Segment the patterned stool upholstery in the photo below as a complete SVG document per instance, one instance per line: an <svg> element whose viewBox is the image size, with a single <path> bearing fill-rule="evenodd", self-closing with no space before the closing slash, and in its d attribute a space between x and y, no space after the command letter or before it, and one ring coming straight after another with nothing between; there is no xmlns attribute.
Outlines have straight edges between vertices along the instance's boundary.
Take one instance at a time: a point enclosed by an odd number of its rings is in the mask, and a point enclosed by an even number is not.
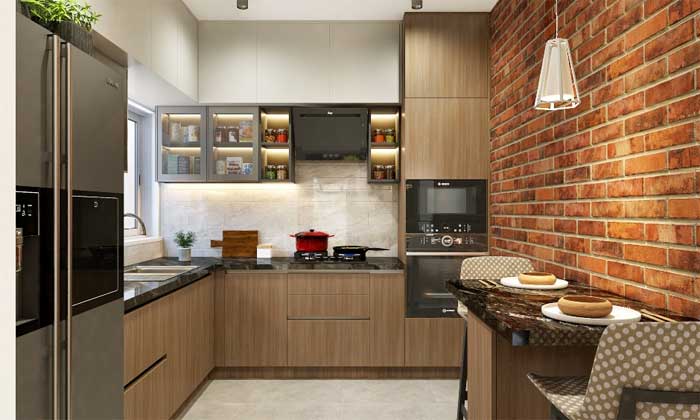
<svg viewBox="0 0 700 420"><path fill-rule="evenodd" d="M472 257L465 259L462 263L460 277L463 280L499 280L504 277L511 277L516 276L524 272L533 271L533 267L531 263L528 259L517 257L495 256Z"/></svg>
<svg viewBox="0 0 700 420"><path fill-rule="evenodd" d="M700 322L681 323L649 323L617 324L607 327L602 336L596 354L590 378L572 377L553 378L529 374L529 378L542 394L569 420L591 420L618 419L623 392L670 391L677 394L700 393ZM637 419L700 419L700 394L695 394L684 403L646 402L637 401L634 405Z"/></svg>

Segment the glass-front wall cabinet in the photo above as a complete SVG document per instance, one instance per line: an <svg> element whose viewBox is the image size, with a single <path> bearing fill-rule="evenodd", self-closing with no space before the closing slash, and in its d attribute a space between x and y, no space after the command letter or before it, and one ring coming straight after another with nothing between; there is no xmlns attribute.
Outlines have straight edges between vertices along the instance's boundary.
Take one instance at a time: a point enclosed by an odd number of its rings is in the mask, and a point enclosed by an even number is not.
<svg viewBox="0 0 700 420"><path fill-rule="evenodd" d="M159 147L158 156L158 182L201 182L206 180L206 152L205 148L206 124L205 108L199 107L159 107L157 111Z"/></svg>
<svg viewBox="0 0 700 420"><path fill-rule="evenodd" d="M292 145L291 108L275 107L266 107L261 109L261 182L294 182L294 175L293 150Z"/></svg>
<svg viewBox="0 0 700 420"><path fill-rule="evenodd" d="M208 131L207 138L208 168L208 181L213 182L258 182L260 170L259 159L259 109L255 107L210 107L206 109L208 114L207 123Z"/></svg>
<svg viewBox="0 0 700 420"><path fill-rule="evenodd" d="M400 157L400 109L396 108L376 108L370 110L370 130L369 143L370 157L368 160L368 183L398 183L400 179L399 173Z"/></svg>

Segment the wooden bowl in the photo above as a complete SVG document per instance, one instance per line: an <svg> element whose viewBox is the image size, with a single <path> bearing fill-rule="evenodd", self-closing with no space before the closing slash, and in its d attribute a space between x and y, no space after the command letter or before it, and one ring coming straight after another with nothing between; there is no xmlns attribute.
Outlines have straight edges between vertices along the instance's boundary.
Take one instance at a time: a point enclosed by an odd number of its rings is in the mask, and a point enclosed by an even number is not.
<svg viewBox="0 0 700 420"><path fill-rule="evenodd" d="M538 285L554 285L556 281L556 278L553 274L541 272L527 272L519 274L518 278L521 284Z"/></svg>
<svg viewBox="0 0 700 420"><path fill-rule="evenodd" d="M573 316L592 318L602 318L608 316L612 311L613 306L609 300L597 297L584 295L568 295L559 299L558 306L562 313Z"/></svg>

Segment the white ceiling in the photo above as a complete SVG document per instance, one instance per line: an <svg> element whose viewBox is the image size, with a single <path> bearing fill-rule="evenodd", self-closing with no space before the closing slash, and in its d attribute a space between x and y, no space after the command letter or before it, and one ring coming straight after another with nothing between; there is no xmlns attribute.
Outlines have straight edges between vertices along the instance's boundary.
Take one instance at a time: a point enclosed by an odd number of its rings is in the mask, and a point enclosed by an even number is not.
<svg viewBox="0 0 700 420"><path fill-rule="evenodd" d="M411 11L411 0L249 0L249 9L245 11L237 10L236 5L236 0L182 0L199 20L352 20L401 20L405 12ZM423 12L490 12L498 0L423 0Z"/></svg>

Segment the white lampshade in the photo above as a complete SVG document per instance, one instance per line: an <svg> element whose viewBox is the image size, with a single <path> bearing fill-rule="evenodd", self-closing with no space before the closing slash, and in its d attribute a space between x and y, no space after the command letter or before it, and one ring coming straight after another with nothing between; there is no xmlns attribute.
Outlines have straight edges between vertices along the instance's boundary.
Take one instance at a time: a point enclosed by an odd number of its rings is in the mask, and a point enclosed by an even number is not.
<svg viewBox="0 0 700 420"><path fill-rule="evenodd" d="M535 108L542 110L557 110L577 107L581 103L580 99L569 46L567 39L556 38L547 41L541 70L537 93L535 103Z"/></svg>

